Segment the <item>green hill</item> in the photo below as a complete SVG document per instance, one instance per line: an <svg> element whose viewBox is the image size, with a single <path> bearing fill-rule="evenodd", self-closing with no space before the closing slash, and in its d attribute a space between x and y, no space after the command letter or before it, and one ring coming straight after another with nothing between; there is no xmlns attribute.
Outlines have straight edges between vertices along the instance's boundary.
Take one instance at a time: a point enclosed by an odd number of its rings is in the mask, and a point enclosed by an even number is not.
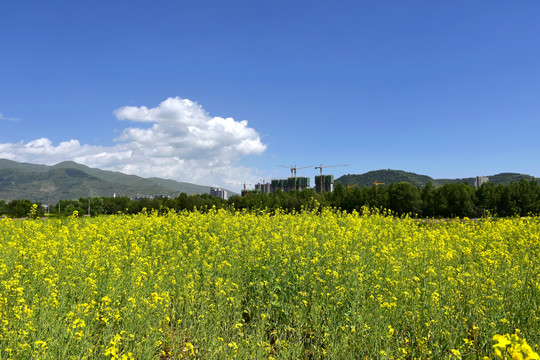
<svg viewBox="0 0 540 360"><path fill-rule="evenodd" d="M119 172L107 171L89 167L70 161L64 162L51 166L15 162L10 160L0 159L0 199L8 201L16 199L28 199L32 201L50 204L62 199L77 199L81 197L95 197L99 196L110 197L116 195L129 197L164 194L170 196L176 196L183 192L190 194L201 194L209 192L210 187L160 178L144 178L133 175L127 175Z"/></svg>
<svg viewBox="0 0 540 360"><path fill-rule="evenodd" d="M500 174L489 176L489 181L495 184L507 184L511 182L518 182L524 179L529 181L535 179L533 176L515 173L500 173Z"/></svg>
<svg viewBox="0 0 540 360"><path fill-rule="evenodd" d="M341 183L344 187L356 185L360 187L373 186L374 181L375 182L387 184L401 182L407 182L417 186L424 186L428 181L435 182L431 177L424 175L420 175L400 170L389 170L378 170L372 171L362 174L350 174L342 176L336 179L334 183Z"/></svg>
<svg viewBox="0 0 540 360"><path fill-rule="evenodd" d="M430 181L436 187L444 185L446 183L457 183L466 182L473 186L475 178L447 179L434 179L426 175L421 175L400 170L388 170L380 170L372 171L362 174L352 174L344 175L336 179L334 183L341 183L344 187L356 185L361 187L368 186L373 186L374 182L388 184L400 182L407 182L416 186L423 187ZM535 178L529 175L513 173L502 173L496 175L488 176L490 183L496 184L508 184L512 182L518 182L523 179L529 181Z"/></svg>

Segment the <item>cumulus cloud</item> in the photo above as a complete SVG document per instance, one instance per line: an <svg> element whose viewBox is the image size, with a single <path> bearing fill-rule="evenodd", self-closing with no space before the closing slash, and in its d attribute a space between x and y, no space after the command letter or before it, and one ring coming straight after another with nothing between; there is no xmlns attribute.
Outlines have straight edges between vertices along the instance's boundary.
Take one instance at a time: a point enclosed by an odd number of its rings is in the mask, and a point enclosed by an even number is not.
<svg viewBox="0 0 540 360"><path fill-rule="evenodd" d="M133 126L125 128L115 140L115 146L98 146L82 144L77 140L64 141L55 146L48 138L37 139L29 142L9 143L0 144L0 158L36 163L53 164L66 160L72 160L92 167L123 172L148 177L154 176L209 185L222 185L228 182L245 180L252 181L257 178L253 170L237 165L243 156L263 153L266 149L257 132L248 126L248 121L237 121L232 118L212 117L199 105L190 100L176 97L167 99L154 108L125 106L113 111L118 120L135 123L146 123L144 127Z"/></svg>
<svg viewBox="0 0 540 360"><path fill-rule="evenodd" d="M0 120L11 121L20 121L20 119L19 118L7 117L2 115L4 114L0 113Z"/></svg>

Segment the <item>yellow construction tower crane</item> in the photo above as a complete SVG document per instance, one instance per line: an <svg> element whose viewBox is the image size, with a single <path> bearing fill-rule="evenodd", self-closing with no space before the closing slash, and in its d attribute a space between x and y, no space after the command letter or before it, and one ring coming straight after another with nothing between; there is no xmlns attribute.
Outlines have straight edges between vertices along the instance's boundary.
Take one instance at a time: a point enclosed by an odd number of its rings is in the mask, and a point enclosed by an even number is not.
<svg viewBox="0 0 540 360"><path fill-rule="evenodd" d="M333 167L348 166L351 164L337 165L323 166L322 164L319 166L314 168L316 169L320 169L320 179L321 186L320 188L322 194L324 192L323 181L323 168Z"/></svg>
<svg viewBox="0 0 540 360"><path fill-rule="evenodd" d="M376 179L373 183L373 184L376 188L378 185L384 185L385 183L376 182L378 181Z"/></svg>
<svg viewBox="0 0 540 360"><path fill-rule="evenodd" d="M294 190L296 190L296 171L302 169L313 167L313 165L301 167L296 167L296 165L292 166L276 165L280 167L289 168L291 171L291 177L295 178L294 179Z"/></svg>

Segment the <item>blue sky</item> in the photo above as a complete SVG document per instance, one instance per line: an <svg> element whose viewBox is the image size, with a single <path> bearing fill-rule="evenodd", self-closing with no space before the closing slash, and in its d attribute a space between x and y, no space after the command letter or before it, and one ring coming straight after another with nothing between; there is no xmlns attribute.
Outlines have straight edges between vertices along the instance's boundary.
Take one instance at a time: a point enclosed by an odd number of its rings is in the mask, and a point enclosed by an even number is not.
<svg viewBox="0 0 540 360"><path fill-rule="evenodd" d="M456 1L237 1L41 1L9 0L0 2L0 157L18 161L52 164L68 159L105 169L231 188L236 183L287 177L291 173L277 164L301 166L351 164L324 170L337 176L348 173L357 174L379 169L399 169L443 179L514 172L540 176L540 64L540 2ZM305 168L297 174L313 178L319 170Z"/></svg>

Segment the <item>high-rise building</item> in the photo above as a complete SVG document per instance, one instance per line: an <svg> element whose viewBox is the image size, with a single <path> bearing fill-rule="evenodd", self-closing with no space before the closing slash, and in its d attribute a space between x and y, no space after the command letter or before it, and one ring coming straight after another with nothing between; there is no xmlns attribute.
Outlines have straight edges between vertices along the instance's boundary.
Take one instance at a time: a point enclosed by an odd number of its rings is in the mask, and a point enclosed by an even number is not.
<svg viewBox="0 0 540 360"><path fill-rule="evenodd" d="M310 179L306 177L301 177L293 178L295 177L290 177L286 179L275 179L270 182L269 192L274 193L279 189L285 192L288 192L294 190L299 190L299 191L310 188ZM266 185L264 184L257 184L256 187L257 190L257 185Z"/></svg>
<svg viewBox="0 0 540 360"><path fill-rule="evenodd" d="M271 192L271 183L257 183L259 184L255 184L255 190L266 194L270 194Z"/></svg>
<svg viewBox="0 0 540 360"><path fill-rule="evenodd" d="M332 192L334 189L334 179L333 175L321 175L323 176L318 175L320 176L315 176L315 188L316 192L320 193L323 192ZM322 182L321 180L322 177Z"/></svg>
<svg viewBox="0 0 540 360"><path fill-rule="evenodd" d="M474 185L477 189L481 187L482 184L489 182L489 178L486 176L477 176L474 180Z"/></svg>
<svg viewBox="0 0 540 360"><path fill-rule="evenodd" d="M220 199L227 200L228 198L227 191L225 190L224 189L211 187L210 190L210 194L215 197L222 198Z"/></svg>

